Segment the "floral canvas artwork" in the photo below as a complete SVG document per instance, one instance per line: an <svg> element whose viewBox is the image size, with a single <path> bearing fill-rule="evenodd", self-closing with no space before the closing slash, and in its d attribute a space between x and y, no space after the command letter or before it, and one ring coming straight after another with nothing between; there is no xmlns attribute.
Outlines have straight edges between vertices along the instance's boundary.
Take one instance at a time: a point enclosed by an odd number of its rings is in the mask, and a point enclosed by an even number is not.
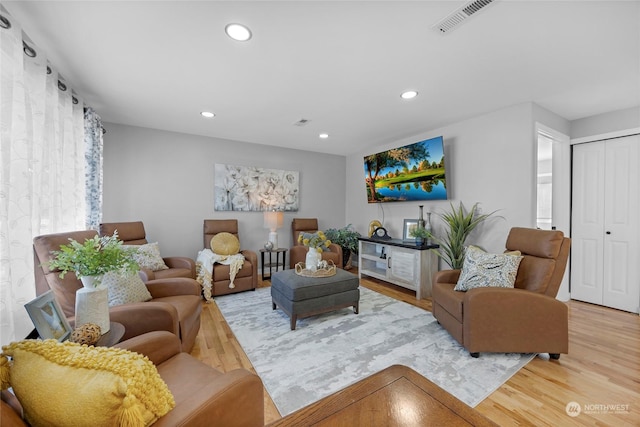
<svg viewBox="0 0 640 427"><path fill-rule="evenodd" d="M299 172L262 168L219 164L215 164L214 183L215 187L215 203L214 207L216 211L297 211L299 194Z"/></svg>

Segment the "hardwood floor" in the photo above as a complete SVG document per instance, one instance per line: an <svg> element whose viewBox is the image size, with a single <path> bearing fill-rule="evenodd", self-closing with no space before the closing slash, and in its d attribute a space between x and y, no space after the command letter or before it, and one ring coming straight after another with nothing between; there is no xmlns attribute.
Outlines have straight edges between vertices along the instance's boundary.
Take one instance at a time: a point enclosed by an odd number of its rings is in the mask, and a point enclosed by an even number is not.
<svg viewBox="0 0 640 427"><path fill-rule="evenodd" d="M478 411L501 426L555 426L574 425L597 426L640 426L640 316L572 300L569 304L569 354L563 356L557 361L551 361L536 357L501 387L476 407ZM192 355L222 371L243 368L256 372L215 304L203 304L202 325ZM431 311L431 300L416 300L414 292L373 279L363 279L360 285L394 298ZM282 418L269 396L265 390L265 424ZM575 418L567 415L567 407L572 401L580 405L581 412ZM267 280L262 286L271 286Z"/></svg>

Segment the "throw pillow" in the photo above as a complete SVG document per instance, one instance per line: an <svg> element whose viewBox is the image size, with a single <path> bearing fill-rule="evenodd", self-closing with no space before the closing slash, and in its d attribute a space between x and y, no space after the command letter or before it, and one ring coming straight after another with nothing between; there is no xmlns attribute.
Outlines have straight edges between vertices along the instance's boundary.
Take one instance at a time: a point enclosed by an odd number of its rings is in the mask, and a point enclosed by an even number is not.
<svg viewBox="0 0 640 427"><path fill-rule="evenodd" d="M239 253L240 246L238 238L234 235L230 233L226 232L222 232L217 234L212 238L210 243L211 249L215 254L222 255L233 255Z"/></svg>
<svg viewBox="0 0 640 427"><path fill-rule="evenodd" d="M102 284L108 286L108 303L109 307L131 303L144 302L153 298L143 281L137 273L115 272L108 272L103 277Z"/></svg>
<svg viewBox="0 0 640 427"><path fill-rule="evenodd" d="M158 242L154 242L141 245L122 245L126 248L134 248L135 252L133 256L136 262L139 264L140 268L148 269L152 271L156 271L168 269L161 256Z"/></svg>
<svg viewBox="0 0 640 427"><path fill-rule="evenodd" d="M459 279L454 289L457 291L466 291L474 288L483 287L492 287L513 288L519 265L523 257L519 255L503 254L496 254L488 253L477 247L473 246L469 246L466 251L462 269Z"/></svg>
<svg viewBox="0 0 640 427"><path fill-rule="evenodd" d="M25 417L31 426L53 425L60 426L92 425L97 426L115 425L124 426L149 426L176 406L174 398L152 362L145 356L119 348L91 347L67 341L62 343L52 339L44 340L25 340L4 346L0 364L0 374L3 389L11 387L23 407Z"/></svg>

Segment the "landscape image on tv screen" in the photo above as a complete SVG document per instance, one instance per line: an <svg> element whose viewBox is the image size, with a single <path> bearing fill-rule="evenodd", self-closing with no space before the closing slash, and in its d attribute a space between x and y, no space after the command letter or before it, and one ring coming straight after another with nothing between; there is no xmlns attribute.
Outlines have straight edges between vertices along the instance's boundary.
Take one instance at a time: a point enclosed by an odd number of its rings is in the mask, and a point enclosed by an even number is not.
<svg viewBox="0 0 640 427"><path fill-rule="evenodd" d="M445 169L445 160L442 136L441 136L364 157L365 184L369 203L404 201L437 200L447 200Z"/></svg>

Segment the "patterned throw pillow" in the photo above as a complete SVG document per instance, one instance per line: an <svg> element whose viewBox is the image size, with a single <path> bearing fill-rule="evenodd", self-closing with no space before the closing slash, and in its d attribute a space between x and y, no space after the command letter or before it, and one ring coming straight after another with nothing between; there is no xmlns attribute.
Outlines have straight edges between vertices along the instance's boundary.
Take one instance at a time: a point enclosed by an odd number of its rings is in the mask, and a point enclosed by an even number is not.
<svg viewBox="0 0 640 427"><path fill-rule="evenodd" d="M519 255L505 254L492 254L474 246L469 246L466 251L462 271L454 290L459 291L466 291L474 288L483 287L492 287L513 288L520 263L523 257Z"/></svg>
<svg viewBox="0 0 640 427"><path fill-rule="evenodd" d="M148 269L152 271L156 271L168 269L161 256L160 253L158 242L150 243L137 246L133 245L125 245L124 248L135 248L134 258L141 268Z"/></svg>
<svg viewBox="0 0 640 427"><path fill-rule="evenodd" d="M103 277L102 284L108 286L108 303L109 307L131 303L144 302L150 300L152 296L138 274L134 273L108 272Z"/></svg>

